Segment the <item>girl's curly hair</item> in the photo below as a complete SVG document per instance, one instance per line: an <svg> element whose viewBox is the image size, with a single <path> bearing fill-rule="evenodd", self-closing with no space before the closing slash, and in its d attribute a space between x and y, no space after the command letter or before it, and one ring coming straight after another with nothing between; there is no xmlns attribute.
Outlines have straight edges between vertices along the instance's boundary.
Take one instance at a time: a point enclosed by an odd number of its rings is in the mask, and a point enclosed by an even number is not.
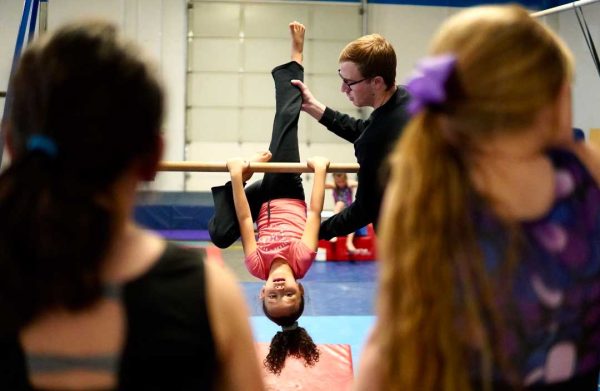
<svg viewBox="0 0 600 391"><path fill-rule="evenodd" d="M304 308L304 296L302 295L298 310L284 317L272 317L267 311L263 301L263 311L270 320L286 329L282 331L277 332L271 341L269 352L263 363L266 368L273 374L279 375L284 367L287 356L292 356L300 359L304 359L305 366L312 366L319 361L320 353L316 345L304 327L298 327L296 322L303 312Z"/></svg>

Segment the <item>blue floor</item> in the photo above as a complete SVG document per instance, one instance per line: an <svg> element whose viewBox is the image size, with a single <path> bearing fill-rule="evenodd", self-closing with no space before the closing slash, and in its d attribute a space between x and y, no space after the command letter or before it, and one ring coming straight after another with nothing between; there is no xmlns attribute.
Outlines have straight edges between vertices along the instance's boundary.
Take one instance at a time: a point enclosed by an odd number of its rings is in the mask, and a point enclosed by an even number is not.
<svg viewBox="0 0 600 391"><path fill-rule="evenodd" d="M334 343L347 344L351 345L353 364L356 371L363 345L374 322L374 302L376 290L376 282L377 262L315 262L305 277L302 281L305 287L306 301L304 314L299 321L300 326L305 327L316 343ZM258 296L262 282L244 282L242 284L251 312L251 323L256 342L269 342L279 328L263 315Z"/></svg>

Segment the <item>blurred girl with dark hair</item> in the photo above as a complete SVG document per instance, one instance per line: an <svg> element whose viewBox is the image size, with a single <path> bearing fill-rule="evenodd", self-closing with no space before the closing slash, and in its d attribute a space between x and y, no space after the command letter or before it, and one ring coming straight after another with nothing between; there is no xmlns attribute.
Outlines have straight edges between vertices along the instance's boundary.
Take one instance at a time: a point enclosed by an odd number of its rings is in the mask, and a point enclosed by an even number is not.
<svg viewBox="0 0 600 391"><path fill-rule="evenodd" d="M163 115L163 90L148 63L140 59L139 48L119 35L114 25L100 21L68 24L25 50L12 80L13 100L4 129L12 162L0 178L0 388L10 390L48 389L191 390L214 389L263 390L243 295L230 272L211 262L204 262L200 253L168 243L155 234L136 225L132 217L138 184L154 178L163 148L160 131Z"/></svg>

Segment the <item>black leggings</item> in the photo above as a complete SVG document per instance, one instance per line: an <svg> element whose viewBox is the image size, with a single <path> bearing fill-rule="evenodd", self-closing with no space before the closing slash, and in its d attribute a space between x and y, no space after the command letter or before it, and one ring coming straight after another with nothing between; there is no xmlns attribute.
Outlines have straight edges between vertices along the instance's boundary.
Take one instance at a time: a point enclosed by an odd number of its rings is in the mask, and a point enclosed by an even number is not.
<svg viewBox="0 0 600 391"><path fill-rule="evenodd" d="M272 154L271 162L300 162L298 143L298 122L302 101L300 90L289 82L293 79L303 80L303 67L294 61L275 67L271 72L275 83L276 103L276 108L269 150ZM245 191L254 221L257 219L260 208L263 203L271 200L280 198L305 199L300 173L266 173L261 181L257 181L246 187ZM215 211L209 222L209 233L214 244L222 248L228 247L239 238L240 232L232 194L231 181L222 186L212 188Z"/></svg>

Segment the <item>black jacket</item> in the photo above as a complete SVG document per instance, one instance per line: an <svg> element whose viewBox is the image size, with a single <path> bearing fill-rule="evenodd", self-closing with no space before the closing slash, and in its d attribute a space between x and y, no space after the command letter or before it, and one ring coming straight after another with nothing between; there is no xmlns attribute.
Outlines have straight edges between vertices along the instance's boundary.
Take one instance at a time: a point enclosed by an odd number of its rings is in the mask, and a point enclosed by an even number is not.
<svg viewBox="0 0 600 391"><path fill-rule="evenodd" d="M388 155L409 119L406 109L409 99L408 91L399 85L393 96L383 105L374 110L367 120L356 119L331 109L327 106L320 122L332 132L354 144L355 155L360 166L358 173L358 185L355 202L347 208L328 219L321 224L319 237L323 239L329 239L333 237L350 233L370 223L377 229L380 208L387 176L382 168Z"/></svg>

